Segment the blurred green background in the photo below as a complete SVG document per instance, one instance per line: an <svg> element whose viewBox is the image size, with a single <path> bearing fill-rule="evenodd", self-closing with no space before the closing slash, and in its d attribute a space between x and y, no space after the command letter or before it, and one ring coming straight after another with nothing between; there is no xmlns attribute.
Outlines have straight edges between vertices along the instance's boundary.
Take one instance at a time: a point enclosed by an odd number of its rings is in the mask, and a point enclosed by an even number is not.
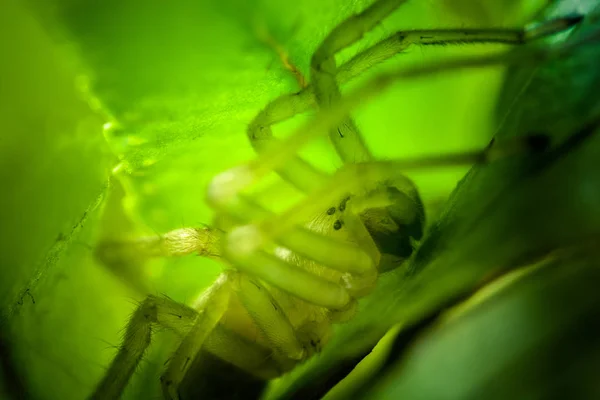
<svg viewBox="0 0 600 400"><path fill-rule="evenodd" d="M297 82L264 39L265 31L287 51L291 61L307 76L311 53L335 25L372 2L361 0L241 1L151 1L4 0L0 17L0 102L0 158L3 189L0 198L0 369L0 398L80 399L89 394L115 352L129 314L146 293L165 293L177 301L188 302L213 281L221 269L217 262L191 257L130 266L125 271L109 271L93 261L93 245L101 238L125 238L211 223L211 211L204 202L205 185L217 172L255 157L244 135L247 124L272 98L298 90ZM398 84L354 115L376 157L384 159L446 153L484 147L500 127L499 118L519 91L509 90L499 102L506 68L497 67L474 71L461 71ZM356 45L340 54L340 62L397 30L451 27L520 26L546 8L548 1L430 0L409 2ZM366 73L344 91L382 71L455 57L503 50L502 46L415 47ZM158 398L158 377L172 345L170 335L158 331L157 339L124 396L129 399ZM432 217L449 213L443 204L468 167L413 174ZM306 371L320 371L356 350L342 340L312 364L278 384L282 393L295 382L306 383ZM303 153L313 163L331 172L341 164L324 140L310 145ZM377 337L402 318L392 315L365 335L371 325L360 319L340 338ZM447 358L458 357L474 336L485 335L475 329L460 336L465 343L436 341ZM391 308L390 297L400 286L392 278L369 305ZM551 2L555 12L590 11L596 2ZM571 118L557 135L570 134L593 113L594 99L584 99L592 111ZM418 380L437 373L430 371L411 380L400 393L417 393L430 383ZM275 206L299 195L287 187L267 200ZM510 116L517 135L537 127L538 120L519 127L520 117ZM300 117L276 127L275 134L283 134L310 115ZM490 327L507 316L490 313L480 325ZM382 399L393 383L371 384ZM586 257L577 255L584 276L598 276L586 266ZM449 386L442 385L422 398L438 398ZM513 70L507 82L526 87ZM493 214L495 224L506 220L505 214ZM537 293L530 285L516 294ZM495 227L490 221L482 230L491 234ZM591 217L588 230L594 231L597 220ZM524 192L523 198L535 197L538 192ZM577 278L569 278L572 287L579 287ZM337 399L349 396L341 387ZM584 304L594 311L595 299ZM420 370L409 365L405 368L417 374ZM453 292L461 292L459 278ZM415 315L427 312L416 307ZM486 361L494 363L494 353Z"/></svg>

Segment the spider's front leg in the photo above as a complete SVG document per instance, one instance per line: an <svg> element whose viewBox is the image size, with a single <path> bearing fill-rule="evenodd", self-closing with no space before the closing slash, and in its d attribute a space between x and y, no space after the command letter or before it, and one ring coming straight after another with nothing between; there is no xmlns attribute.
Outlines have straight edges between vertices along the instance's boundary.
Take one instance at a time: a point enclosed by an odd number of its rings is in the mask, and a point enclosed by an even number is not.
<svg viewBox="0 0 600 400"><path fill-rule="evenodd" d="M166 399L178 399L178 387L193 360L205 341L210 332L215 328L227 308L230 294L232 289L227 274L223 274L219 280L204 294L194 308L189 307L165 297L149 296L138 306L127 325L122 343L117 354L111 363L103 378L89 399L100 400L119 399L151 342L153 327L158 325L174 332L183 340L169 362L167 369L161 378L163 393Z"/></svg>
<svg viewBox="0 0 600 400"><path fill-rule="evenodd" d="M111 363L103 378L89 399L100 400L119 399L132 375L136 369L151 341L153 325L157 324L172 330L182 337L187 335L198 315L195 310L170 299L150 295L138 307L130 319L126 328L123 341L116 356Z"/></svg>
<svg viewBox="0 0 600 400"><path fill-rule="evenodd" d="M165 297L148 296L135 311L127 325L123 341L116 356L92 395L91 399L112 399L119 398L151 341L153 325L157 325L168 328L184 339L180 348L171 362L162 382L165 393L177 385L187 367L187 360L193 358L194 354L227 306L228 286L219 283L203 296L202 303L194 309ZM221 233L218 229L203 227L201 228L181 228L159 235L119 241L100 241L95 250L95 256L103 265L117 273L122 265L135 262L143 262L151 258L166 257L176 257L193 254L211 258L219 258L219 244ZM210 303L210 308L203 303Z"/></svg>
<svg viewBox="0 0 600 400"><path fill-rule="evenodd" d="M190 254L194 254L213 259L220 259L220 239L223 233L218 229L205 226L198 228L179 228L163 234L129 239L116 240L108 238L99 240L94 249L94 256L101 266L123 280L125 284L134 289L143 295L151 293L141 269L149 259L168 257L180 257ZM131 268L137 265L141 268Z"/></svg>

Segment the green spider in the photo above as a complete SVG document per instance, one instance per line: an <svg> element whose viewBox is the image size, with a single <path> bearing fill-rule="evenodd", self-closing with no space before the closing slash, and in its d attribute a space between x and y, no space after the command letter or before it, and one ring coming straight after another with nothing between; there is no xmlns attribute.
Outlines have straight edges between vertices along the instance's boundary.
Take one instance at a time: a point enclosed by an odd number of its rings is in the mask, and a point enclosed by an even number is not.
<svg viewBox="0 0 600 400"><path fill-rule="evenodd" d="M375 79L353 94L342 99L339 86L412 45L430 45L484 43L520 44L564 30L578 22L581 17L568 17L550 21L529 29L455 29L400 31L358 54L341 66L336 65L335 54L359 40L406 0L379 0L360 13L345 20L328 35L311 58L311 84L299 92L279 97L267 105L248 126L248 136L259 157L253 161L215 176L209 187L206 199L217 213L212 227L179 229L154 238L144 238L131 242L103 242L96 251L106 265L133 255L139 259L197 254L222 260L227 268L191 307L164 297L148 296L135 311L128 324L118 353L92 395L93 399L119 399L150 343L153 325L159 325L175 332L182 340L170 359L160 382L165 399L257 397L269 380L280 376L321 350L332 336L332 324L348 321L358 310L357 300L374 289L379 274L399 266L413 252L413 245L423 234L424 210L415 185L400 172L413 166L476 162L492 157L497 145L480 152L416 161L378 161L373 159L349 113L354 108L380 92L395 80L451 68L488 65L505 61L506 55L463 60L450 64L409 70ZM278 215L262 207L243 191L273 170L307 195L300 203ZM312 138L326 131L345 166L332 176L317 170L297 155L301 146ZM321 110L315 119L284 141L273 139L271 126L314 107Z"/></svg>

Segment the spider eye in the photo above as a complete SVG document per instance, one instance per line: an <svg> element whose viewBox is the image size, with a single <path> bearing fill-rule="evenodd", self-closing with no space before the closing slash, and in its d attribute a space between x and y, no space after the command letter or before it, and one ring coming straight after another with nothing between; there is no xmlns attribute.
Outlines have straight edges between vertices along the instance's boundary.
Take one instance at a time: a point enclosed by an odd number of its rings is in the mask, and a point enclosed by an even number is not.
<svg viewBox="0 0 600 400"><path fill-rule="evenodd" d="M339 208L340 211L344 211L346 207L346 203L347 203L349 199L350 201L350 197L348 197L341 201L341 202L338 208Z"/></svg>
<svg viewBox="0 0 600 400"><path fill-rule="evenodd" d="M342 223L340 220L336 220L333 225L334 230L337 230L341 229L343 224Z"/></svg>
<svg viewBox="0 0 600 400"><path fill-rule="evenodd" d="M334 207L332 207L327 210L327 215L332 215L336 212L336 208Z"/></svg>

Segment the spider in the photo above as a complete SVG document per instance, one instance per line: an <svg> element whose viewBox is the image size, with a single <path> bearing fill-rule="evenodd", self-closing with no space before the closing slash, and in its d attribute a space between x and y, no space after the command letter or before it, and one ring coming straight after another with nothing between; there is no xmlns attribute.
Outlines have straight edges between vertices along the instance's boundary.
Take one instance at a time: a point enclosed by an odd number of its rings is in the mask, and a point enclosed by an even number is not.
<svg viewBox="0 0 600 400"><path fill-rule="evenodd" d="M423 236L424 210L415 186L402 172L412 165L442 165L450 162L465 163L487 160L493 155L496 145L478 152L416 162L378 161L373 158L349 112L364 100L361 93L371 97L389 84L390 80L375 80L357 95L342 98L339 86L410 46L492 43L522 44L566 29L579 21L581 17L565 17L524 29L446 29L399 31L355 56L343 65L336 66L335 54L358 41L406 0L379 0L360 13L348 18L331 31L311 57L311 83L299 92L279 97L267 105L248 126L248 138L259 156L254 161L219 174L212 180L207 192L207 200L217 213L212 227L178 229L155 238L142 238L133 242L106 242L98 245L98 255L106 264L134 251L141 258L195 254L222 260L226 267L217 280L190 306L150 294L138 307L128 323L119 351L92 395L93 400L119 398L150 343L153 325L159 325L174 331L181 339L160 380L165 399L230 397L258 395L267 381L280 376L320 351L332 336L332 324L345 322L356 314L359 299L374 289L379 274L397 267L412 254L414 243ZM277 215L259 204L243 190L273 171L306 194L305 200ZM319 171L297 155L303 143L328 130L331 142L345 165L332 176ZM321 110L316 119L281 143L272 136L271 126L314 107ZM503 61L497 57L481 61L475 65ZM428 73L442 67L437 66L417 73Z"/></svg>

